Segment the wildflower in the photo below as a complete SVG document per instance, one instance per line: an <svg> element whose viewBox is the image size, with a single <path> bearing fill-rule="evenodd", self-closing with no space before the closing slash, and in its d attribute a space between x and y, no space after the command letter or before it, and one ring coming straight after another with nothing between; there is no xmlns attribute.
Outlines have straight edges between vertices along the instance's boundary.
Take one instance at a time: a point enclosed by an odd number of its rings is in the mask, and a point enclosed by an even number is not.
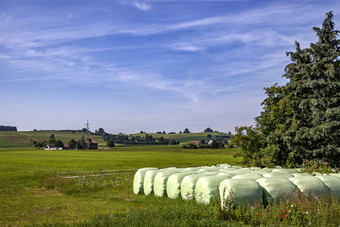
<svg viewBox="0 0 340 227"><path fill-rule="evenodd" d="M291 207L294 207L294 205L291 205Z"/></svg>
<svg viewBox="0 0 340 227"><path fill-rule="evenodd" d="M284 215L281 215L281 217L284 217Z"/></svg>
<svg viewBox="0 0 340 227"><path fill-rule="evenodd" d="M288 215L286 215L286 218L288 218Z"/></svg>
<svg viewBox="0 0 340 227"><path fill-rule="evenodd" d="M304 213L308 214L308 210L307 212Z"/></svg>
<svg viewBox="0 0 340 227"><path fill-rule="evenodd" d="M258 216L258 214L255 215Z"/></svg>
<svg viewBox="0 0 340 227"><path fill-rule="evenodd" d="M285 212L286 212L286 210L282 211Z"/></svg>

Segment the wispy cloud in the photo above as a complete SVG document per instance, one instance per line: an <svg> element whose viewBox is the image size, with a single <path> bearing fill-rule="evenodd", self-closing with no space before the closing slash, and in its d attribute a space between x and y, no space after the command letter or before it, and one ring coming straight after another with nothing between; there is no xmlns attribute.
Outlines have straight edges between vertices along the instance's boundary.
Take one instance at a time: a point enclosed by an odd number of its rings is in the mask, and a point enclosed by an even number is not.
<svg viewBox="0 0 340 227"><path fill-rule="evenodd" d="M138 9L143 11L147 11L150 10L151 6L151 5L144 2L134 2L133 5Z"/></svg>

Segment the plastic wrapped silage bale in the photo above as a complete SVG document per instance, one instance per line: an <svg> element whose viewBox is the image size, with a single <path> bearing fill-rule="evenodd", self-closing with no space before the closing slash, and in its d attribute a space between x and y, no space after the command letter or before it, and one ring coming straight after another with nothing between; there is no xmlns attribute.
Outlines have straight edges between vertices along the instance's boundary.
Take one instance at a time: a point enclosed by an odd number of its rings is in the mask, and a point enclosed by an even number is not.
<svg viewBox="0 0 340 227"><path fill-rule="evenodd" d="M230 177L234 176L242 174L243 173L239 173L235 171L226 170L222 169L224 170L220 170L218 174L218 175L221 174L226 174L232 176Z"/></svg>
<svg viewBox="0 0 340 227"><path fill-rule="evenodd" d="M321 176L315 176L318 178L323 181L326 186L333 192L339 195L340 195L340 178L338 177L327 175L323 175Z"/></svg>
<svg viewBox="0 0 340 227"><path fill-rule="evenodd" d="M184 177L182 180L180 188L181 191L181 195L182 199L186 200L190 200L194 198L195 193L195 189L196 183L197 182L199 178L205 177L211 175L210 173L201 173L199 174L189 175Z"/></svg>
<svg viewBox="0 0 340 227"><path fill-rule="evenodd" d="M184 171L186 172L177 173L173 174L169 177L167 181L166 188L167 196L172 199L175 199L180 196L181 192L181 183L184 177L188 176L189 175L197 174L197 172L196 172Z"/></svg>
<svg viewBox="0 0 340 227"><path fill-rule="evenodd" d="M250 170L254 171L257 170L261 170L263 168L257 167L250 167Z"/></svg>
<svg viewBox="0 0 340 227"><path fill-rule="evenodd" d="M285 178L287 179L295 176L291 175L293 174L287 173L272 172L270 172L272 173L269 173L263 174L263 177L268 178L266 177L270 177Z"/></svg>
<svg viewBox="0 0 340 227"><path fill-rule="evenodd" d="M330 193L331 192L329 188L318 178L313 176L299 176L301 177L297 177L289 178L290 181L298 187L301 192L306 193L310 196L313 194L317 195L326 194Z"/></svg>
<svg viewBox="0 0 340 227"><path fill-rule="evenodd" d="M271 173L272 171L272 169L260 169L262 170L257 170L253 171L253 173L257 173L262 175L267 173Z"/></svg>
<svg viewBox="0 0 340 227"><path fill-rule="evenodd" d="M228 164L219 164L216 166L223 168L227 167L227 168L232 166Z"/></svg>
<svg viewBox="0 0 340 227"><path fill-rule="evenodd" d="M222 176L220 175L225 176L229 177L227 178L232 178L232 177L237 175L236 173L236 175L232 173L220 172L216 175L218 176Z"/></svg>
<svg viewBox="0 0 340 227"><path fill-rule="evenodd" d="M220 176L208 176L200 178L197 180L195 188L195 200L200 203L206 204L206 205L211 203L218 194L218 188L220 183L224 180L229 178L229 177L222 175L218 175Z"/></svg>
<svg viewBox="0 0 340 227"><path fill-rule="evenodd" d="M213 166L212 167L208 167L200 168L200 171L211 172L215 172L220 170L221 168Z"/></svg>
<svg viewBox="0 0 340 227"><path fill-rule="evenodd" d="M153 187L155 175L160 171L162 170L149 170L145 173L144 182L144 194L146 195L150 195L153 191Z"/></svg>
<svg viewBox="0 0 340 227"><path fill-rule="evenodd" d="M293 173L291 174L295 177L307 176L311 176L311 174L305 173Z"/></svg>
<svg viewBox="0 0 340 227"><path fill-rule="evenodd" d="M297 187L289 180L285 178L278 178L270 177L268 178L260 178L256 180L259 183L263 190L263 199L264 205L266 205L275 201L279 201L279 200L284 198L289 195L294 196L297 189Z"/></svg>
<svg viewBox="0 0 340 227"><path fill-rule="evenodd" d="M159 197L166 196L166 186L168 178L173 174L180 172L176 169L172 169L170 170L166 170L160 171L155 175L153 187L154 194Z"/></svg>
<svg viewBox="0 0 340 227"><path fill-rule="evenodd" d="M235 166L237 165L229 167L227 168L236 169L242 169L244 167L239 166Z"/></svg>
<svg viewBox="0 0 340 227"><path fill-rule="evenodd" d="M133 190L134 194L140 194L144 193L144 186L143 188L144 183L144 179L145 173L149 170L155 170L158 168L153 168L149 167L151 168L144 168L138 169L134 176L133 185Z"/></svg>
<svg viewBox="0 0 340 227"><path fill-rule="evenodd" d="M189 168L185 168L182 170L187 171L196 171L200 168L196 167L187 167Z"/></svg>
<svg viewBox="0 0 340 227"><path fill-rule="evenodd" d="M295 169L273 169L272 172L275 173L298 173L299 171Z"/></svg>
<svg viewBox="0 0 340 227"><path fill-rule="evenodd" d="M339 177L340 177L340 173L331 173L330 175L332 176Z"/></svg>
<svg viewBox="0 0 340 227"><path fill-rule="evenodd" d="M231 177L231 179L245 179L256 180L263 177L261 174L251 172L251 173L242 174Z"/></svg>
<svg viewBox="0 0 340 227"><path fill-rule="evenodd" d="M240 174L249 173L253 171L248 168L243 168L235 170L235 172Z"/></svg>
<svg viewBox="0 0 340 227"><path fill-rule="evenodd" d="M257 182L253 180L243 179L226 179L221 182L219 186L219 191L221 202L221 208L224 209L228 209L226 201L230 200L234 201L237 206L241 203L247 204L258 203L263 204L263 194L261 186Z"/></svg>

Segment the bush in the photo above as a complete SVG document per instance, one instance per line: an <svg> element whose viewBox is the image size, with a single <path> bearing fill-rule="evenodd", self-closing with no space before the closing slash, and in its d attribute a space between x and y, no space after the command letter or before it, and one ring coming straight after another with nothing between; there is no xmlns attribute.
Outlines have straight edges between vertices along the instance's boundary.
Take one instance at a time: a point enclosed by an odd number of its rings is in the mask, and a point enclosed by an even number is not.
<svg viewBox="0 0 340 227"><path fill-rule="evenodd" d="M321 173L322 174L326 174L335 172L339 172L339 170L338 168L332 169L332 165L330 163L318 160L310 160L302 159L303 161L303 169L300 171L307 173L312 174L315 172Z"/></svg>
<svg viewBox="0 0 340 227"><path fill-rule="evenodd" d="M112 140L108 140L106 144L108 147L114 147L115 145L114 141Z"/></svg>

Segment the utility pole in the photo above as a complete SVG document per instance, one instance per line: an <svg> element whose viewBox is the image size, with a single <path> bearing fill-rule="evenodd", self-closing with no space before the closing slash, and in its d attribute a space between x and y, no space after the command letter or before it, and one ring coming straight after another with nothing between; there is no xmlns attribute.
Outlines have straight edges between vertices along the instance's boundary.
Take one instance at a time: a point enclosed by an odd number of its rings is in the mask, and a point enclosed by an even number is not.
<svg viewBox="0 0 340 227"><path fill-rule="evenodd" d="M86 125L85 123L86 129L86 140L85 145L86 143L86 149L89 149L90 144L89 143L88 133L89 131L89 126L88 119Z"/></svg>

